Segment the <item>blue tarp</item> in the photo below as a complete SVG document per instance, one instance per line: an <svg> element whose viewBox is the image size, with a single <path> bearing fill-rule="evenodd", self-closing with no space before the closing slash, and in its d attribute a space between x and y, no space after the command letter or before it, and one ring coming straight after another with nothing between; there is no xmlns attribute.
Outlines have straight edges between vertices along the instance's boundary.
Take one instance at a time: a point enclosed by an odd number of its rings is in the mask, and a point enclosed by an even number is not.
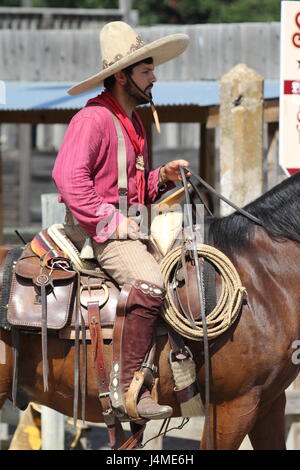
<svg viewBox="0 0 300 470"><path fill-rule="evenodd" d="M2 83L2 91L4 87L5 101L6 104L0 104L0 110L17 111L17 110L56 109L79 109L84 106L88 99L97 95L99 91L97 90L77 96L69 96L66 91L75 83L67 82L23 82L7 81ZM154 84L153 90L153 96L156 106L179 105L190 105L205 106L218 105L220 101L219 96L219 83L216 81L172 81L168 82L158 82ZM279 97L279 81L266 80L264 84L264 95L265 99L274 99Z"/></svg>

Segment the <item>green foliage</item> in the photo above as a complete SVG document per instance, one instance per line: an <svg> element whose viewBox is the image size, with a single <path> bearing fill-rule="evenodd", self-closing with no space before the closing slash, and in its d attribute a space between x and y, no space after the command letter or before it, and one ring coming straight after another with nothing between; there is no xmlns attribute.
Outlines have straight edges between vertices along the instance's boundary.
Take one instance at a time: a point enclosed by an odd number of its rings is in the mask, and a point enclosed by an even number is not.
<svg viewBox="0 0 300 470"><path fill-rule="evenodd" d="M20 0L0 0L0 7L16 7L20 6Z"/></svg>
<svg viewBox="0 0 300 470"><path fill-rule="evenodd" d="M279 21L280 17L280 0L161 0L158 2L155 0L133 0L133 6L140 11L140 20L141 24L167 23L176 24L222 23L241 22Z"/></svg>
<svg viewBox="0 0 300 470"><path fill-rule="evenodd" d="M244 22L259 22L280 21L280 8L281 0L133 0L133 7L139 11L140 21L141 25L150 25L159 23L180 24L219 23ZM119 0L32 0L32 5L36 7L53 7L76 8L118 8ZM0 0L0 6L20 6L22 0Z"/></svg>

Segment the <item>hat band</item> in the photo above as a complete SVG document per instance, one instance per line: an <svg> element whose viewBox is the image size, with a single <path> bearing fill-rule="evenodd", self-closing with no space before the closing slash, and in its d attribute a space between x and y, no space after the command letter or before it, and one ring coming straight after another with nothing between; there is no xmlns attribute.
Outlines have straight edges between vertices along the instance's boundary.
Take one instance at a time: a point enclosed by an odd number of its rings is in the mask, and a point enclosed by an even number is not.
<svg viewBox="0 0 300 470"><path fill-rule="evenodd" d="M117 54L113 60L109 62L108 60L103 60L102 65L103 63L103 69L105 69L113 65L120 60L125 57L131 54L137 50L138 50L146 45L145 44L139 35L136 38L136 42L131 45L128 52L124 55L120 54Z"/></svg>

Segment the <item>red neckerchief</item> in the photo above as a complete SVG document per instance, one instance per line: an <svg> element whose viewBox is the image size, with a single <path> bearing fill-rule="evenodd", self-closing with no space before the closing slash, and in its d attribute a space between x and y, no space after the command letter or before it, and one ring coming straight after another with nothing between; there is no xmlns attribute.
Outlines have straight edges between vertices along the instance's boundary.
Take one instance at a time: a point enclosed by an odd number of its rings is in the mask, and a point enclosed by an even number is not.
<svg viewBox="0 0 300 470"><path fill-rule="evenodd" d="M134 148L136 159L136 180L139 204L144 204L145 192L145 185L144 162L143 151L145 142L142 123L138 115L134 110L133 116L138 126L138 133L136 130L132 122L122 107L112 94L106 89L98 96L89 100L87 104L94 103L98 103L109 109L122 123L127 133Z"/></svg>

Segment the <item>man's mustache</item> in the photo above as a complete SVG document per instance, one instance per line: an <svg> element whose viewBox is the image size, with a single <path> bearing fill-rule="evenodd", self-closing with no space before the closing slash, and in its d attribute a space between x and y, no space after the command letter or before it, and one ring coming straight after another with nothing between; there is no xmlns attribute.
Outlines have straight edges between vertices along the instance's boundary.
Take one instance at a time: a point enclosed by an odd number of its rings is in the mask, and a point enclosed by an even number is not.
<svg viewBox="0 0 300 470"><path fill-rule="evenodd" d="M146 88L144 92L145 93L149 92L149 94L151 97L152 99L152 95L151 91L153 87L153 83L152 85L150 85L147 87Z"/></svg>

